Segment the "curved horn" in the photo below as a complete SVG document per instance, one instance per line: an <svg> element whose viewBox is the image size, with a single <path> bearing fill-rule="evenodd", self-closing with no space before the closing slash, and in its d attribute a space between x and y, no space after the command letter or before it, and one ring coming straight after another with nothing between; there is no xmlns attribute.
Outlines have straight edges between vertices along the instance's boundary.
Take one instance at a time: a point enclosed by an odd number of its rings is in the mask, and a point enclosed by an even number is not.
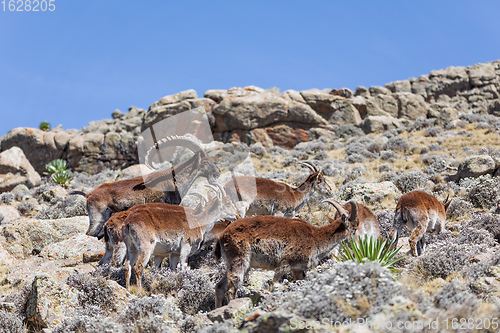
<svg viewBox="0 0 500 333"><path fill-rule="evenodd" d="M311 162L309 161L303 161L298 163L300 164L298 165L302 165L307 167L311 169L312 172L316 172L320 170Z"/></svg>
<svg viewBox="0 0 500 333"><path fill-rule="evenodd" d="M349 218L349 212L341 205L336 201L332 199L326 199L321 202L322 203L326 202L329 203L335 207L341 216L346 216L344 217Z"/></svg>
<svg viewBox="0 0 500 333"><path fill-rule="evenodd" d="M180 136L174 135L162 139L155 143L153 147L148 150L145 156L145 164L150 168L154 169L151 163L150 159L150 155L155 151L160 149L160 146L168 147L171 146L180 146L189 149L194 153L201 152L205 158L206 154L201 145L190 138L185 136Z"/></svg>
<svg viewBox="0 0 500 333"><path fill-rule="evenodd" d="M358 210L356 202L354 200L350 200L347 204L350 204L351 206L351 213L349 217L349 221L354 222L352 221L356 221L358 213Z"/></svg>

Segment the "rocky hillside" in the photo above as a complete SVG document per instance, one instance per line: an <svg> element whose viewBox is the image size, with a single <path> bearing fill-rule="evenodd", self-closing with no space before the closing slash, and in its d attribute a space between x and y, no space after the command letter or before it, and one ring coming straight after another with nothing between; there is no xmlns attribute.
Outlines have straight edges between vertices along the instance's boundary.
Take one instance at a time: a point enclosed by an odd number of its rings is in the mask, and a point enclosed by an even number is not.
<svg viewBox="0 0 500 333"><path fill-rule="evenodd" d="M113 119L93 122L79 131L65 131L61 129L45 132L35 129L15 128L0 140L0 152L16 146L21 148L37 172L44 172L45 164L56 158L66 159L74 170L94 174L106 169L120 169L138 162L136 139L140 132L152 124L180 112L200 107L206 110L216 140L227 142L242 142L250 145L259 141L266 147L277 146L289 149L301 142L317 139L322 136L331 137L342 136L345 131L371 133L407 127L416 120L433 119L439 124L453 125L461 114L500 116L500 61L467 67L452 67L408 80L389 83L384 87L358 87L354 93L348 89L313 89L301 92L290 90L282 92L275 88L267 90L255 87L235 88L227 90L208 90L201 99L193 89L164 97L151 105L147 111L131 107L127 114L116 110L112 115Z"/></svg>
<svg viewBox="0 0 500 333"><path fill-rule="evenodd" d="M475 331L467 326L456 328L470 318L481 331L498 332L493 323L500 315L500 102L500 61L464 68L450 68L417 78L369 88L280 92L252 87L207 91L202 99L193 90L165 97L152 105L148 111L132 108L125 114L115 110L112 119L92 123L80 131L15 129L1 139L0 170L0 329L6 332L222 332L332 331L349 332L420 332ZM401 273L393 274L376 263L337 262L333 257L308 272L305 281L291 282L290 276L270 290L272 272L251 270L235 302L215 310L214 289L224 269L207 248L190 259L191 270L180 272L166 268L146 269L143 290L124 288L124 268L96 267L104 249L103 242L84 234L88 226L84 196L68 194L73 189L89 191L103 183L140 175L135 139L144 128L171 115L200 106L207 111L217 142L207 147L209 152L217 152L217 164L224 172L236 161L250 154L258 176L299 185L309 173L297 163L308 159L321 168L334 191L334 199L343 202L353 199L370 207L379 221L382 235L386 237L391 230L396 202L402 194L418 189L430 193L443 201L449 194L452 201L447 212L446 229L439 235L427 235L427 247L419 258L408 255L396 264ZM297 215L316 225L323 225L334 211L320 202L324 198L316 193ZM66 185L58 185L45 174L45 164L58 157L69 161L71 181ZM401 256L408 251L408 230L403 230Z"/></svg>

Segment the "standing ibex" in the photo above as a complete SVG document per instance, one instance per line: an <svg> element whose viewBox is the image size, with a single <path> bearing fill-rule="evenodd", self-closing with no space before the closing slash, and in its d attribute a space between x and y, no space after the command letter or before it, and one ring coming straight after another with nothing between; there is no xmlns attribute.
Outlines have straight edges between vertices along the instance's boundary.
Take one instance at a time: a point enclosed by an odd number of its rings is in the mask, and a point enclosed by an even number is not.
<svg viewBox="0 0 500 333"><path fill-rule="evenodd" d="M142 211L146 207L156 207L163 209L167 208L180 213L184 212L185 207L178 205L171 205L167 206L162 203L149 203L148 205L144 204L136 205L125 211L118 212L109 218L104 225L103 231L105 242L105 253L102 259L100 260L99 265L103 265L111 262L113 266L117 267L122 265L126 257L126 248L125 241L123 237L124 229L127 225L127 219L130 214L137 211ZM201 200L193 210L194 215L202 212L207 202L206 198L202 195L198 193L192 193L190 194L197 197ZM220 231L220 223L216 223L214 227L207 237L213 241L223 229ZM163 257L163 256L154 259L156 267L160 267ZM170 264L171 268L175 268L175 265L171 259ZM217 233L213 235L212 233Z"/></svg>
<svg viewBox="0 0 500 333"><path fill-rule="evenodd" d="M230 196L242 217L257 215L271 215L287 217L294 217L297 211L301 209L307 202L315 189L326 195L330 195L332 191L325 178L323 172L316 167L313 163L306 161L299 163L309 168L311 172L307 179L300 185L295 188L283 183L259 177L243 176L236 176L229 180L225 185L226 192Z"/></svg>
<svg viewBox="0 0 500 333"><path fill-rule="evenodd" d="M145 158L146 165L151 166L150 156L155 149L161 146L181 146L189 149L195 153L190 159L165 171L155 172L143 177L139 177L102 184L88 194L77 191L71 193L85 195L87 200L87 208L90 224L86 234L92 236L101 238L104 234L102 229L104 224L113 213L126 210L134 205L155 202L163 202L173 204L179 204L195 180L199 177L206 177L212 185L220 175L220 171L200 145L188 137L180 136L172 136L159 141L157 145L148 151Z"/></svg>
<svg viewBox="0 0 500 333"><path fill-rule="evenodd" d="M446 211L451 201L447 198L444 203L439 202L434 196L425 192L416 190L407 193L401 196L396 206L394 220L394 229L392 233L394 246L397 246L398 240L402 227L405 225L412 231L409 239L409 243L411 250L413 256L419 256L424 249L425 243L424 232L431 232L435 230L438 234L444 229L446 220Z"/></svg>
<svg viewBox="0 0 500 333"><path fill-rule="evenodd" d="M344 239L354 233L357 227L357 207L355 202L350 201L351 209L351 214L335 201L328 199L324 201L333 205L342 217L335 220L328 216L329 224L321 227L316 227L301 219L270 216L257 216L240 219L230 224L219 237L215 249L215 255L218 259L223 258L226 264L227 270L226 274L216 287L216 307L221 306L225 295L229 301L236 297L236 293L249 268L260 268L275 271L273 282L280 280L286 271L291 270L295 279L303 279L306 270L316 265L323 259L328 256L331 250Z"/></svg>
<svg viewBox="0 0 500 333"><path fill-rule="evenodd" d="M211 198L203 210L196 214L190 207L182 210L167 204L146 204L130 213L125 221L126 225L123 229L123 237L127 248L126 277L127 289L130 285L131 267L135 276L137 284L140 288L142 271L152 255L157 259L170 255L171 265L175 267L178 261L180 269L186 269L188 257L198 251L205 237L211 230L218 218L227 218L234 219L238 217L237 212L229 197L225 195L221 185L217 196Z"/></svg>

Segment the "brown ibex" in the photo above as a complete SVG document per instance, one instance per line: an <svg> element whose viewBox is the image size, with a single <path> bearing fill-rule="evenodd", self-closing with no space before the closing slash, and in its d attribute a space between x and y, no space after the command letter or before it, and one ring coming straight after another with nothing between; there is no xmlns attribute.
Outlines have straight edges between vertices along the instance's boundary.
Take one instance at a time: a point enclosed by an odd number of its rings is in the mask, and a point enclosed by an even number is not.
<svg viewBox="0 0 500 333"><path fill-rule="evenodd" d="M396 206L394 220L394 228L392 235L394 240L392 245L397 246L402 227L406 225L412 232L409 239L410 248L413 256L419 256L423 252L425 244L425 233L435 231L439 233L444 229L446 221L446 210L451 202L446 199L444 203L439 202L437 198L432 195L425 192L416 190L407 193L401 196Z"/></svg>
<svg viewBox="0 0 500 333"><path fill-rule="evenodd" d="M130 213L125 221L126 225L123 229L123 238L125 242L127 251L126 268L126 274L127 288L130 284L131 267L137 283L140 288L142 271L152 255L157 259L170 255L171 265L178 266L182 270L186 269L188 257L199 250L205 237L211 230L218 218L227 218L234 219L238 217L237 212L229 197L227 197L221 188L216 197L211 198L203 210L196 215L190 207L180 211L178 208L171 209L172 205L164 204L146 204Z"/></svg>
<svg viewBox="0 0 500 333"><path fill-rule="evenodd" d="M162 209L169 209L180 213L184 212L185 207L178 205L171 205L167 206L160 203L150 203L149 206L145 206L145 204L136 205L129 209L128 210L119 212L111 216L106 222L103 229L105 244L105 253L102 259L100 260L99 265L103 265L111 262L113 266L117 267L122 265L126 257L126 248L125 241L123 237L123 232L126 225L126 220L131 213L144 210L145 207L153 207L157 206ZM192 193L190 194L197 197L201 200L193 210L194 215L202 212L207 202L206 198L202 195L197 193ZM217 222L206 237L206 241L204 243L209 240L213 241L222 231L220 226L221 222ZM159 268L164 256L154 258L155 266ZM175 268L175 265L171 259L170 264L171 268Z"/></svg>
<svg viewBox="0 0 500 333"><path fill-rule="evenodd" d="M163 202L173 204L179 204L195 180L199 177L206 177L210 183L214 184L216 179L220 176L220 171L200 145L191 139L183 136L174 136L160 140L157 145L149 150L145 158L146 165L150 166L150 156L155 149L164 146L181 146L189 149L195 153L190 159L165 171L155 172L143 177L139 177L102 184L88 194L78 191L71 192L74 194L82 194L86 196L87 202L87 209L90 223L86 234L92 236L100 238L104 236L103 225L115 212L126 210L134 205L155 202Z"/></svg>
<svg viewBox="0 0 500 333"><path fill-rule="evenodd" d="M216 287L216 307L221 306L225 295L229 301L236 297L236 293L249 268L258 268L270 270L275 270L273 283L280 280L286 271L291 269L294 279L304 279L306 270L316 265L323 259L327 257L332 249L344 239L353 234L357 227L357 207L355 202L350 201L351 209L351 214L335 201L328 199L324 201L333 205L342 217L337 219L328 218L330 224L320 227L314 226L302 219L271 216L257 216L240 219L230 224L219 237L215 249L215 255L218 259L223 258L227 268L226 274Z"/></svg>
<svg viewBox="0 0 500 333"><path fill-rule="evenodd" d="M281 182L277 182L266 178L246 176L236 176L229 180L225 185L226 193L230 196L239 212L240 216L267 215L272 215L286 217L294 217L297 211L301 209L307 202L312 195L313 191L317 190L326 195L331 195L332 191L325 178L323 172L316 167L313 163L307 161L299 163L309 168L311 172L307 179L300 185L295 188Z"/></svg>

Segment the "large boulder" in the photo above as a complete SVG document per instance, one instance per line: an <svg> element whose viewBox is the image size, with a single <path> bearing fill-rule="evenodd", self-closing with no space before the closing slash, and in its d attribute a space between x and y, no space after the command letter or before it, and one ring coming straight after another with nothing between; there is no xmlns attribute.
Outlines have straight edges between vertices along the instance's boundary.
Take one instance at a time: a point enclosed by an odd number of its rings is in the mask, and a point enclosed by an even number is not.
<svg viewBox="0 0 500 333"><path fill-rule="evenodd" d="M326 125L326 120L317 114L309 105L286 99L279 95L269 91L262 92L258 91L235 88L222 95L222 99L218 105L214 107L213 112L215 119L215 132L227 132L237 130L251 130L257 128L267 127L274 124L284 122L312 126Z"/></svg>
<svg viewBox="0 0 500 333"><path fill-rule="evenodd" d="M32 289L29 295L26 310L27 321L36 327L45 328L50 328L62 322L65 318L75 315L79 304L78 297L78 292L63 283L57 281L44 273L35 277L32 284Z"/></svg>
<svg viewBox="0 0 500 333"><path fill-rule="evenodd" d="M136 138L133 134L128 133L109 132L105 134L99 133L84 133L72 137L68 144L68 153L67 157L70 165L74 170L86 172L90 174L95 174L106 169L112 168L113 169L122 168L138 162L138 158Z"/></svg>
<svg viewBox="0 0 500 333"><path fill-rule="evenodd" d="M399 118L404 118L412 120L415 120L422 117L427 118L429 107L422 96L409 93L395 93L394 95L396 99L399 106L398 115Z"/></svg>
<svg viewBox="0 0 500 333"><path fill-rule="evenodd" d="M18 220L15 224L2 225L0 228L0 235L5 238L4 248L17 258L23 259L34 254L40 253L44 247L50 244L62 241L76 235L85 233L88 227L89 223L88 217L84 216L79 216L71 218L51 220L35 219Z"/></svg>
<svg viewBox="0 0 500 333"><path fill-rule="evenodd" d="M396 118L388 116L368 116L363 120L359 126L366 134L370 133L386 131L386 130L397 129L402 127L401 121Z"/></svg>
<svg viewBox="0 0 500 333"><path fill-rule="evenodd" d="M448 180L454 181L456 182L464 178L474 177L478 177L482 175L493 174L499 165L497 165L492 157L488 155L479 155L467 157L464 161L459 164L458 170L456 174L448 177Z"/></svg>
<svg viewBox="0 0 500 333"><path fill-rule="evenodd" d="M49 162L55 159L64 158L65 154L65 148L72 135L63 131L51 131L47 132L33 128L16 128L11 131L0 140L0 151L4 151L15 146L21 148L35 170L40 173L45 172L45 165Z"/></svg>
<svg viewBox="0 0 500 333"><path fill-rule="evenodd" d="M0 153L0 192L10 191L16 186L20 184L26 185L29 188L40 185L41 177L35 170L26 157L22 150L18 147L13 147Z"/></svg>
<svg viewBox="0 0 500 333"><path fill-rule="evenodd" d="M12 206L6 205L0 205L0 223L6 224L15 221L20 218L20 215L18 210Z"/></svg>

